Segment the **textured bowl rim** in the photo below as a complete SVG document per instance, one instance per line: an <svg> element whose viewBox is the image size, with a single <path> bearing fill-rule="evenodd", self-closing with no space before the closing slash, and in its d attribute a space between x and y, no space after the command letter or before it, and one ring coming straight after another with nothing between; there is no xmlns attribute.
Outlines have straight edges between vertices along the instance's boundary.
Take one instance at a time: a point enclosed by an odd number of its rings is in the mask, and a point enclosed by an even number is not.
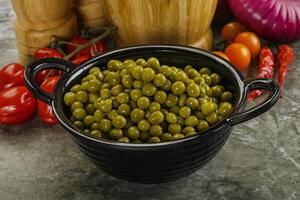
<svg viewBox="0 0 300 200"><path fill-rule="evenodd" d="M106 145L117 148L127 148L129 149L159 147L165 147L176 144L187 142L208 136L222 128L226 126L230 126L228 123L228 118L236 112L241 110L243 106L242 97L244 82L244 77L242 73L234 66L226 60L208 51L191 47L179 45L139 45L137 46L132 46L111 51L101 55L92 58L87 61L74 70L60 81L56 87L54 93L56 97L54 101L52 101L52 105L54 113L60 123L63 127L67 131L74 136L80 137L85 139L90 140L99 144ZM143 143L139 144L129 143L123 143L115 141L94 138L87 135L72 127L73 126L63 111L61 103L59 101L61 98L63 89L67 83L74 78L74 74L80 72L84 71L88 69L96 63L99 59L114 55L122 53L126 54L126 52L130 51L134 51L145 50L143 49L154 50L165 50L169 51L171 50L175 51L177 50L194 53L207 57L207 58L215 61L227 68L234 76L239 86L239 92L240 94L234 107L234 109L229 116L214 126L210 128L206 132L189 137L173 141L156 143Z"/></svg>

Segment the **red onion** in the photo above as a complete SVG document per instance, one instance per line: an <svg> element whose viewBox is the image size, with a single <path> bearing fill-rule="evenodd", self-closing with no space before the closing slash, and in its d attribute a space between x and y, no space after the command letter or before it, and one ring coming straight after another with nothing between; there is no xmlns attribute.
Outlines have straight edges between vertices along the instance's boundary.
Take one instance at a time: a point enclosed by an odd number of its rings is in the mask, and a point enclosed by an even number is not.
<svg viewBox="0 0 300 200"><path fill-rule="evenodd" d="M268 40L282 42L289 42L296 39L300 38L300 0L228 0L229 5L231 10L237 19L242 23L250 30L254 32L260 36Z"/></svg>

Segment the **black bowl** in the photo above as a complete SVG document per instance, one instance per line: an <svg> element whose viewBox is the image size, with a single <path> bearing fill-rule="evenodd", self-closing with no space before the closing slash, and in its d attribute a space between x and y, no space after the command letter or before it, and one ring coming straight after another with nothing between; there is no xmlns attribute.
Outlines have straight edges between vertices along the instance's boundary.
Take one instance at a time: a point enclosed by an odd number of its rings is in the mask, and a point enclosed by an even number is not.
<svg viewBox="0 0 300 200"><path fill-rule="evenodd" d="M172 181L190 174L204 165L215 156L227 140L232 130L233 125L246 121L259 115L271 108L277 101L279 97L279 89L277 85L274 81L267 79L258 79L250 81L244 81L243 75L233 66L225 60L206 51L183 46L161 45L149 45L132 47L116 50L93 58L78 67L65 60L53 59L42 59L29 64L25 71L25 75L26 85L34 95L52 106L56 117L65 130L69 132L75 143L77 143L83 153L87 155L94 163L108 173L116 177L142 183L156 183ZM68 110L64 105L63 100L63 96L74 84L79 83L82 78L88 74L88 70L95 65L100 67L105 66L108 61L112 59L118 59L123 60L127 59L148 58L151 57L156 57L160 60L161 64L173 65L178 67L182 67L188 64L192 65L196 67L205 66L210 68L221 75L223 79L222 84L234 94L234 110L228 117L214 126L204 133L192 137L170 142L153 144L130 144L104 140L95 139L84 134L71 124L67 117ZM66 73L58 83L53 94L49 94L39 89L34 80L35 75L38 71L47 68L63 69ZM253 89L261 89L269 91L269 97L262 103L247 111L243 111L247 101L247 94Z"/></svg>

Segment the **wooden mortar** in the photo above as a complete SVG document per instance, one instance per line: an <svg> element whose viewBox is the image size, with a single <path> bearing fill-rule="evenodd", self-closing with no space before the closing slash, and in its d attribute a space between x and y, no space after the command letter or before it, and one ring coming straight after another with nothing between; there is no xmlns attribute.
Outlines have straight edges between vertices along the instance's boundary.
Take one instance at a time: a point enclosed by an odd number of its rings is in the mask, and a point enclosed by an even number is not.
<svg viewBox="0 0 300 200"><path fill-rule="evenodd" d="M118 29L117 44L120 47L141 44L148 44L167 43L187 45L205 49L211 49L213 37L210 27L218 1L219 0L104 0L106 11L111 21Z"/></svg>

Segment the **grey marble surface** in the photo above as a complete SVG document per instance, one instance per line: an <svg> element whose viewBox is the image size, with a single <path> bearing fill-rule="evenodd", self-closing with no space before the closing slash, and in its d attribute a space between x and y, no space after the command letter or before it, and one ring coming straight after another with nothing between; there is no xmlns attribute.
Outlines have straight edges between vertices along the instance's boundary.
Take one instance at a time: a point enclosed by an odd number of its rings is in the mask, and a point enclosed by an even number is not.
<svg viewBox="0 0 300 200"><path fill-rule="evenodd" d="M95 167L80 153L68 135L59 125L51 127L42 124L38 118L21 126L6 127L0 125L0 199L6 200L17 199L32 200L39 199L75 199L134 200L182 200L191 199L235 200L239 199L248 200L300 200L300 80L300 42L292 44L297 53L297 58L288 74L288 79L284 87L283 96L275 107L268 112L246 123L236 126L230 138L218 155L204 167L188 177L167 184L147 185L136 184L111 177ZM8 0L0 0L0 66L17 60L17 53L15 49L15 41L12 26L13 14Z"/></svg>

